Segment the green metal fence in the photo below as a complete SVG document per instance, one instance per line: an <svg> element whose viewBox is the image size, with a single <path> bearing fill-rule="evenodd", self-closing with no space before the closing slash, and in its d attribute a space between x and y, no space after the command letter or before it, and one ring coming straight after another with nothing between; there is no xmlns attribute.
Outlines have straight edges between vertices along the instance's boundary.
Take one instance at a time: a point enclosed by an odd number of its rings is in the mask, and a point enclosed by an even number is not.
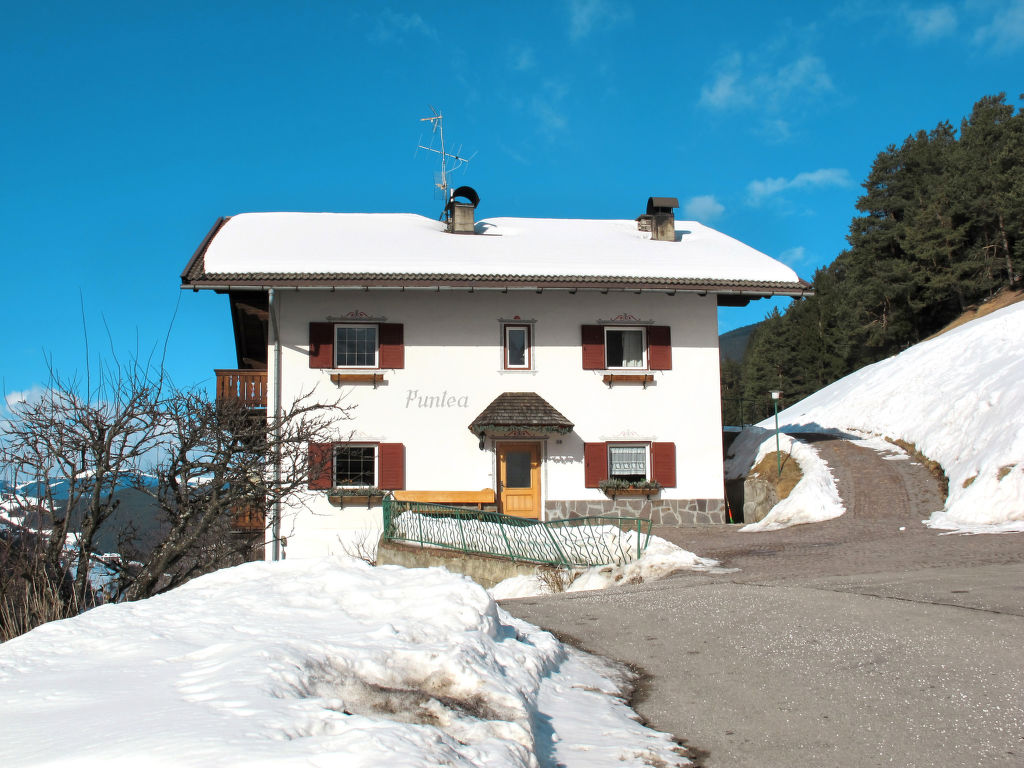
<svg viewBox="0 0 1024 768"><path fill-rule="evenodd" d="M620 564L639 558L649 543L652 522L648 520L613 516L595 516L544 522L482 511L431 503L397 501L390 495L383 500L384 526L383 539L478 554L505 557L511 560L568 567Z"/></svg>

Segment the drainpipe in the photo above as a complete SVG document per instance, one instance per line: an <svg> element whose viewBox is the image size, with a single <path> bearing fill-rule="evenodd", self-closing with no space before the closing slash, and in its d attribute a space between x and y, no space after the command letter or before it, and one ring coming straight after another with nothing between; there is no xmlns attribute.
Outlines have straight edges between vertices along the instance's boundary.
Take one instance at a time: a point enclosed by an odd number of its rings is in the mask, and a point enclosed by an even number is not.
<svg viewBox="0 0 1024 768"><path fill-rule="evenodd" d="M275 449L274 464L274 474L275 488L280 488L282 467L282 454L280 442L281 398L281 350L277 303L275 290L272 286L269 290L268 305L273 335L273 369L274 381L273 396L274 400L273 413L273 429ZM272 560L277 561L281 559L280 533L281 529L281 503L279 497L275 502L272 517Z"/></svg>

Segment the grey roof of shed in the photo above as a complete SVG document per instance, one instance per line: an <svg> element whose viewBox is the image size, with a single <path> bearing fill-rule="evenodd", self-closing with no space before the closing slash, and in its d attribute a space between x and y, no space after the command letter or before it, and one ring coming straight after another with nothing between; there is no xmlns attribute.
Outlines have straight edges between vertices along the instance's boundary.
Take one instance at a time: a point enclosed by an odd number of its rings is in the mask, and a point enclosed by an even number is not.
<svg viewBox="0 0 1024 768"><path fill-rule="evenodd" d="M565 433L574 429L574 424L535 392L505 392L493 400L470 424L469 429L476 434L489 427L518 427L556 431Z"/></svg>

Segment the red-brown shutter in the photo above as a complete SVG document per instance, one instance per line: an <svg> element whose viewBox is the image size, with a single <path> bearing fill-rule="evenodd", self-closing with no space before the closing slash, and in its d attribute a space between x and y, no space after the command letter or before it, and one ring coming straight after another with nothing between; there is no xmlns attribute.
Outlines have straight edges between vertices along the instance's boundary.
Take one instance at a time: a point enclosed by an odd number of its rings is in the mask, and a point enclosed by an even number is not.
<svg viewBox="0 0 1024 768"><path fill-rule="evenodd" d="M659 483L664 487L676 487L676 451L674 442L656 442L651 444L652 475L651 479Z"/></svg>
<svg viewBox="0 0 1024 768"><path fill-rule="evenodd" d="M648 330L648 369L653 370L672 370L670 326L651 326Z"/></svg>
<svg viewBox="0 0 1024 768"><path fill-rule="evenodd" d="M309 368L334 368L334 323L312 322L309 325Z"/></svg>
<svg viewBox="0 0 1024 768"><path fill-rule="evenodd" d="M377 486L382 489L389 490L399 490L405 488L405 459L404 444L398 443L379 443L378 448L378 469Z"/></svg>
<svg viewBox="0 0 1024 768"><path fill-rule="evenodd" d="M605 368L604 331L603 326L593 325L581 325L582 364L583 370L597 370Z"/></svg>
<svg viewBox="0 0 1024 768"><path fill-rule="evenodd" d="M599 443L584 443L584 450L585 487L597 488L601 480L608 479L608 451L606 442Z"/></svg>
<svg viewBox="0 0 1024 768"><path fill-rule="evenodd" d="M309 443L309 476L308 487L312 490L321 490L330 489L333 484L333 443Z"/></svg>
<svg viewBox="0 0 1024 768"><path fill-rule="evenodd" d="M379 327L379 353L378 360L380 369L404 369L404 325L397 323L381 323Z"/></svg>

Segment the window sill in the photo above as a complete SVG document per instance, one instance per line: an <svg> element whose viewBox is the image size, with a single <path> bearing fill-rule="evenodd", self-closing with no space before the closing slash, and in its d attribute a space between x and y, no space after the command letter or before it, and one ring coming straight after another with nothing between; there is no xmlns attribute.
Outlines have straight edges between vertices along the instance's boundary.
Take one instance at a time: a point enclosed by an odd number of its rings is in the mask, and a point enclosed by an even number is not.
<svg viewBox="0 0 1024 768"><path fill-rule="evenodd" d="M609 386L610 388L616 384L640 384L646 389L648 384L654 383L656 377L651 373L609 373L603 375L603 382Z"/></svg>
<svg viewBox="0 0 1024 768"><path fill-rule="evenodd" d="M627 497L644 497L648 498L660 492L661 488L653 489L631 488L625 489L607 489L603 491L606 496L613 499L618 496Z"/></svg>
<svg viewBox="0 0 1024 768"><path fill-rule="evenodd" d="M350 384L372 384L375 389L381 385L386 384L386 380L383 373L333 373L329 375L331 380L335 385Z"/></svg>
<svg viewBox="0 0 1024 768"><path fill-rule="evenodd" d="M383 500L384 494L366 495L352 495L328 493L327 498L332 505L343 508L347 505L352 506L357 505L361 506L365 504L367 508L380 505Z"/></svg>

